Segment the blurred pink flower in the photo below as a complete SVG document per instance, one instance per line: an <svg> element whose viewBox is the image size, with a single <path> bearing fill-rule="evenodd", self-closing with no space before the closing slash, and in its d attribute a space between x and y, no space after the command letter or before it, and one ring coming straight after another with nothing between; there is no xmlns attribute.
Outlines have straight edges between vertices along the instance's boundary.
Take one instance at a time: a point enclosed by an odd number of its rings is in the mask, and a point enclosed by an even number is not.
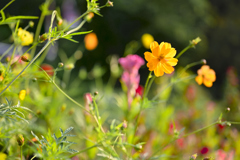
<svg viewBox="0 0 240 160"><path fill-rule="evenodd" d="M209 149L207 147L203 147L200 152L202 153L200 154L204 154L208 153Z"/></svg>
<svg viewBox="0 0 240 160"><path fill-rule="evenodd" d="M127 56L119 59L120 66L121 65L123 67L124 71L126 71L133 74L138 74L138 71L141 66L144 65L145 61L144 63L144 59L137 55L129 55Z"/></svg>
<svg viewBox="0 0 240 160"><path fill-rule="evenodd" d="M84 105L87 111L88 110L89 112L89 106L92 102L92 98L90 93L86 93L84 96L84 103L85 101Z"/></svg>
<svg viewBox="0 0 240 160"><path fill-rule="evenodd" d="M138 95L142 97L143 97L144 89L144 87L140 85L139 85L137 89L136 90L136 97Z"/></svg>
<svg viewBox="0 0 240 160"><path fill-rule="evenodd" d="M128 106L130 107L133 99L133 95L134 97L136 93L136 89L138 88L140 80L140 76L138 73L139 68L143 65L145 64L144 59L137 55L129 55L127 56L119 59L119 62L122 67L123 67L124 71L122 75L121 80L126 86L127 88Z"/></svg>
<svg viewBox="0 0 240 160"><path fill-rule="evenodd" d="M233 160L234 155L234 151L226 152L220 149L218 150L217 150L216 154L216 158L214 159L219 160Z"/></svg>
<svg viewBox="0 0 240 160"><path fill-rule="evenodd" d="M76 156L75 156L70 159L72 160L81 160Z"/></svg>

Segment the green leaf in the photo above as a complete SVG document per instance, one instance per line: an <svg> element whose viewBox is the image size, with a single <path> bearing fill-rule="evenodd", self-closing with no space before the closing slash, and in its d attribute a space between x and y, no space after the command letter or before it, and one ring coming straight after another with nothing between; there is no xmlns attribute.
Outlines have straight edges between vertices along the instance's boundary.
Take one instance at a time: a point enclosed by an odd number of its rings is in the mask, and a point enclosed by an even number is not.
<svg viewBox="0 0 240 160"><path fill-rule="evenodd" d="M72 131L74 127L68 127L70 128L66 129L64 133L63 132L64 135L71 131L71 129Z"/></svg>
<svg viewBox="0 0 240 160"><path fill-rule="evenodd" d="M70 38L65 38L64 36L64 39L66 39L75 43L79 43L79 42Z"/></svg>
<svg viewBox="0 0 240 160"><path fill-rule="evenodd" d="M37 137L33 132L32 130L31 133L31 134L36 138L38 142L40 142L39 137L38 139L38 135Z"/></svg>
<svg viewBox="0 0 240 160"><path fill-rule="evenodd" d="M60 127L59 131L60 130L62 137L64 135L63 132L63 131Z"/></svg>
<svg viewBox="0 0 240 160"><path fill-rule="evenodd" d="M77 32L69 34L70 36L81 35L91 33L93 30L89 31L83 32Z"/></svg>

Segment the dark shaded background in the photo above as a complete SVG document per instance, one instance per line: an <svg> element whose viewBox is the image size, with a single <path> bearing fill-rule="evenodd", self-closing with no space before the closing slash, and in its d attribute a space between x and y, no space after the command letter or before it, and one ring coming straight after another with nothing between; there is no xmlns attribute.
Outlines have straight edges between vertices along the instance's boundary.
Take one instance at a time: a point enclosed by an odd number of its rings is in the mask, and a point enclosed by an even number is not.
<svg viewBox="0 0 240 160"><path fill-rule="evenodd" d="M165 0L118 0L113 1L114 7L110 8L103 8L100 12L104 17L95 16L92 22L85 25L83 29L88 30L92 30L97 34L99 41L98 47L93 51L84 51L82 59L78 60L74 71L77 73L80 67L85 66L89 72L96 63L108 67L106 59L109 55L116 54L120 57L123 56L126 44L133 40L140 41L142 34L149 33L153 35L156 41L160 42L162 41L169 42L175 47L178 52L188 45L189 41L199 36L203 40L195 49L191 49L180 58L179 65L184 66L192 62L205 58L209 66L216 71L217 76L217 80L211 90L215 98L222 98L222 90L225 80L225 75L228 67L233 65L236 69L240 68L240 9L240 1L236 0L227 1L225 0L184 0L186 1L173 0L169 1ZM10 15L29 15L40 16L39 6L45 1L42 0L17 0L7 8L4 12ZM77 44L63 40L58 41L59 49L63 50L69 55L73 54L83 43L84 36L79 36L74 38L81 43ZM11 43L9 37L11 33L9 27L5 25L0 27L0 42ZM83 13L86 9L86 2L83 0L76 0L76 5L74 5L76 13ZM52 6L52 9L58 7L62 8L63 0L56 0ZM142 57L146 50L142 47L136 52ZM0 9L9 1L5 0L0 1ZM141 72L142 75L146 75L147 71L146 66ZM48 62L57 65L59 59L58 56L54 62ZM20 23L23 27L27 25L27 20ZM195 71L201 67L197 66L192 69ZM99 0L100 4L104 4L106 1ZM68 4L75 0L67 0ZM29 30L34 32L35 28ZM41 32L44 33L44 27Z"/></svg>

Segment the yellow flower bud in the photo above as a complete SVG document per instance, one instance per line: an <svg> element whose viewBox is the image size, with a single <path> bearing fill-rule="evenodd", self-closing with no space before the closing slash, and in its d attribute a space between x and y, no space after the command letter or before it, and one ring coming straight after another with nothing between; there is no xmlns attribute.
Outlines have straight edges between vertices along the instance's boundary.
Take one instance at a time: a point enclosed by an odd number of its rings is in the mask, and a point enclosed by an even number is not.
<svg viewBox="0 0 240 160"><path fill-rule="evenodd" d="M7 159L7 155L4 153L0 152L0 160L6 160Z"/></svg>
<svg viewBox="0 0 240 160"><path fill-rule="evenodd" d="M147 49L151 48L150 47L150 45L154 40L153 36L147 33L146 33L144 34L143 34L141 38L143 46Z"/></svg>
<svg viewBox="0 0 240 160"><path fill-rule="evenodd" d="M19 94L19 98L20 100L24 100L26 95L26 90L21 90Z"/></svg>

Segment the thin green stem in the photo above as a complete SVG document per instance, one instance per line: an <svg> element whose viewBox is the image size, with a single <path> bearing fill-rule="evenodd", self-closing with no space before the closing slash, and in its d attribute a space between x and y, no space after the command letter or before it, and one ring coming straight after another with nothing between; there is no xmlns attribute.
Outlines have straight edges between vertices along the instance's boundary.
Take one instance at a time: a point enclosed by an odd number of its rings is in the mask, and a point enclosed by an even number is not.
<svg viewBox="0 0 240 160"><path fill-rule="evenodd" d="M51 47L49 45L43 53L42 54L40 58L39 56L39 58L36 62L37 65L39 65L43 62Z"/></svg>
<svg viewBox="0 0 240 160"><path fill-rule="evenodd" d="M73 99L67 94L54 82L52 82L59 91L63 94L71 101L81 108L85 111L89 113L91 113L86 109L84 108L86 107L84 107Z"/></svg>
<svg viewBox="0 0 240 160"><path fill-rule="evenodd" d="M0 10L1 11L2 11L6 8L12 3L16 0L13 0L11 1Z"/></svg>
<svg viewBox="0 0 240 160"><path fill-rule="evenodd" d="M152 78L152 70L149 74L144 87L143 97L144 99L146 95L147 97L147 92L146 92L150 78ZM143 104L143 101L142 102Z"/></svg>
<svg viewBox="0 0 240 160"><path fill-rule="evenodd" d="M160 96L162 92L170 87L175 84L183 81L186 80L190 79L195 78L195 74L194 76L190 76L179 79L170 83L164 88L156 95L151 99L154 100L155 100Z"/></svg>
<svg viewBox="0 0 240 160"><path fill-rule="evenodd" d="M12 44L2 55L0 58L0 62L4 56L8 54L9 51L13 48L14 44Z"/></svg>
<svg viewBox="0 0 240 160"><path fill-rule="evenodd" d="M53 81L51 77L48 75L46 71L41 68L41 67L36 64L33 64L36 66L41 69L44 73L45 76L49 79L51 83L53 83L56 88L63 94L71 101L80 107L87 112L92 115L88 110L87 110L80 104L73 99L60 88L55 82L56 81Z"/></svg>
<svg viewBox="0 0 240 160"><path fill-rule="evenodd" d="M15 55L17 46L15 46L13 50L12 56L11 57L8 63L6 71L6 74L9 72L10 66L13 59Z"/></svg>
<svg viewBox="0 0 240 160"><path fill-rule="evenodd" d="M152 157L158 153L160 151L170 144L181 138L184 138L188 136L202 131L217 124L225 123L236 124L240 124L240 122L232 122L228 121L220 122L219 120L209 125L199 129L190 133L186 134L179 138L176 138L172 140L168 143L165 145L160 149L153 153L151 157Z"/></svg>
<svg viewBox="0 0 240 160"><path fill-rule="evenodd" d="M98 120L100 118L97 104L96 103L95 96L93 99L93 104L95 108L97 117Z"/></svg>
<svg viewBox="0 0 240 160"><path fill-rule="evenodd" d="M199 129L190 133L186 134L179 138L175 138L173 139L165 145L153 153L152 156L149 157L151 157L155 156L155 155L167 146L172 143L181 138L184 138L188 136L196 133L206 129L214 125L220 123L217 121L205 127Z"/></svg>
<svg viewBox="0 0 240 160"><path fill-rule="evenodd" d="M147 95L152 85L152 84L156 77L154 74L150 81L146 91L146 95Z"/></svg>
<svg viewBox="0 0 240 160"><path fill-rule="evenodd" d="M138 126L139 120L143 107L144 103L144 99L147 95L146 91L147 89L150 78L152 78L152 70L149 74L145 84L143 95L143 98L141 99L140 110L137 116L137 117L134 130L133 135L133 138L134 136L136 133ZM134 143L133 142L134 137L133 139L132 137L132 142L130 143Z"/></svg>
<svg viewBox="0 0 240 160"><path fill-rule="evenodd" d="M69 34L78 30L86 23L86 20L84 20L79 24L80 25L75 28L67 32L63 37L68 35Z"/></svg>
<svg viewBox="0 0 240 160"><path fill-rule="evenodd" d="M98 143L90 147L84 149L78 152L71 155L70 158L71 158L79 154L87 151L93 148L103 146L103 144L100 144ZM119 145L130 146L134 147L134 145L126 143L119 143L121 144L117 143L112 143L114 144L109 144L111 145L115 146L113 145Z"/></svg>
<svg viewBox="0 0 240 160"><path fill-rule="evenodd" d="M44 19L46 15L45 16L45 12L42 12L38 23L36 31L34 37L34 43L33 41L34 44L37 43L41 29ZM30 57L33 57L36 50L36 45L31 51Z"/></svg>
<svg viewBox="0 0 240 160"><path fill-rule="evenodd" d="M233 122L227 121L228 123L233 124L240 124L240 122Z"/></svg>
<svg viewBox="0 0 240 160"><path fill-rule="evenodd" d="M35 155L30 159L32 160L37 156Z"/></svg>
<svg viewBox="0 0 240 160"><path fill-rule="evenodd" d="M87 151L93 148L100 146L103 146L101 145L98 144L94 145L90 147L84 149L78 152L71 155L70 158L71 158L79 154Z"/></svg>
<svg viewBox="0 0 240 160"><path fill-rule="evenodd" d="M64 32L76 22L83 17L89 13L89 11L86 11L85 13L80 16L67 26L66 28L61 31L57 37L60 37L63 32ZM71 30L69 32L71 33L73 32L70 32ZM84 23L85 23L85 22L84 21ZM81 25L81 24L80 23L80 25ZM73 30L74 30L74 29L73 28Z"/></svg>
<svg viewBox="0 0 240 160"><path fill-rule="evenodd" d="M188 136L196 133L206 129L214 125L219 124L219 121L217 121L209 125L199 129L190 133L186 134L182 136L184 138Z"/></svg>
<svg viewBox="0 0 240 160"><path fill-rule="evenodd" d="M194 45L190 44L182 50L176 57L177 60L183 53L184 53L189 49L193 47L193 46Z"/></svg>
<svg viewBox="0 0 240 160"><path fill-rule="evenodd" d="M22 146L20 146L20 156L21 160L22 160Z"/></svg>
<svg viewBox="0 0 240 160"><path fill-rule="evenodd" d="M179 75L179 77L187 70L192 67L200 64L203 64L203 60L199 60L201 61L191 63L191 64L186 65L182 71Z"/></svg>
<svg viewBox="0 0 240 160"><path fill-rule="evenodd" d="M22 68L22 70L9 84L1 91L0 95L2 95L7 89L20 75L34 62L41 54L50 44L52 42L48 41L44 46L38 53L29 63L26 67L25 66L23 70Z"/></svg>
<svg viewBox="0 0 240 160"><path fill-rule="evenodd" d="M172 140L163 146L158 150L154 152L151 156L152 157L153 157L159 152L172 143L176 141L176 139L172 139Z"/></svg>

